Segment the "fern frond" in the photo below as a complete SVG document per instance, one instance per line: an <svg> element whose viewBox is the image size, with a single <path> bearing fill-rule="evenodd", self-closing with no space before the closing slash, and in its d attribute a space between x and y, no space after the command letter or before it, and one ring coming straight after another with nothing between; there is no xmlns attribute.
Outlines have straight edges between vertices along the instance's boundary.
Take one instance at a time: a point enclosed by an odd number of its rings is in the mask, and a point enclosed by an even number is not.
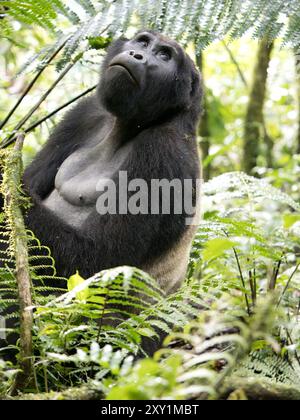
<svg viewBox="0 0 300 420"><path fill-rule="evenodd" d="M53 27L53 22L60 13L72 22L73 27L65 30L65 35L70 35L70 38L64 49L62 57L58 60L57 69L61 69L77 55L86 51L89 47L88 38L103 35L110 39L123 35L132 24L161 31L178 40L185 46L189 43L193 43L197 52L202 50L216 39L223 39L227 36L232 39L240 38L246 33L250 32L253 38L259 39L267 37L270 41L281 36L284 45L300 48L300 8L296 1L288 2L277 0L270 2L266 0L245 0L241 4L240 0L221 1L211 0L189 0L168 2L164 0L158 0L153 2L120 0L97 3L90 0L76 0L77 5L83 10L82 16L78 16L77 12L58 0L49 0L45 2L29 1L23 2L12 2L17 5L8 10L6 14L11 14L14 18L37 24L41 21L41 25L49 28ZM19 11L21 4L26 11L24 18ZM37 66L41 65L37 56ZM58 40L63 35L59 33Z"/></svg>
<svg viewBox="0 0 300 420"><path fill-rule="evenodd" d="M255 202L261 202L261 200L271 200L289 206L296 211L300 211L300 205L293 200L289 195L284 193L278 189L271 186L267 181L258 179L245 174L246 173L230 172L215 178L204 185L204 193L208 199L212 195L215 200L221 202L223 198L227 200L232 200L240 198L245 198L249 197L249 199Z"/></svg>

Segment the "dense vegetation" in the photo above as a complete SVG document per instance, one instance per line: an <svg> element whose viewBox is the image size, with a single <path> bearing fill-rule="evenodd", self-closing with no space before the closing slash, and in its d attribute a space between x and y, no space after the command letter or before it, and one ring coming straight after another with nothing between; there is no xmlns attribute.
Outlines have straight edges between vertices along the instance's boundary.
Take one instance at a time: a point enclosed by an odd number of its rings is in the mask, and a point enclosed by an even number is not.
<svg viewBox="0 0 300 420"><path fill-rule="evenodd" d="M300 399L300 309L299 276L300 194L299 181L300 153L300 1L232 0L137 1L47 0L23 0L19 1L0 1L1 99L0 108L1 166L4 174L1 189L5 199L0 243L8 245L8 251L0 251L0 309L11 312L8 317L21 318L20 339L17 344L18 359L16 365L0 360L0 392L3 398L16 393L32 393L26 398L85 397L116 399L196 398L201 399ZM203 218L194 241L186 282L176 294L164 299L147 274L131 267L119 267L99 273L89 279L82 279L75 266L71 279L57 279L51 253L24 226L21 207L31 205L20 189L22 166L28 163L45 140L65 108L93 90L98 79L98 68L107 45L116 37L141 27L150 27L163 31L181 42L202 70L205 89L204 112L199 127L199 139L204 169ZM169 334L163 346L152 358L134 358L140 353L143 336L155 340L159 329ZM129 317L115 329L95 321L109 315L109 303L120 303ZM40 267L52 267L52 278L60 281L61 286L45 296L44 276L40 274ZM138 291L144 299L130 298L130 290ZM25 295L22 285L29 283L30 294ZM6 323L0 324L0 335ZM136 316L136 307L142 311Z"/></svg>

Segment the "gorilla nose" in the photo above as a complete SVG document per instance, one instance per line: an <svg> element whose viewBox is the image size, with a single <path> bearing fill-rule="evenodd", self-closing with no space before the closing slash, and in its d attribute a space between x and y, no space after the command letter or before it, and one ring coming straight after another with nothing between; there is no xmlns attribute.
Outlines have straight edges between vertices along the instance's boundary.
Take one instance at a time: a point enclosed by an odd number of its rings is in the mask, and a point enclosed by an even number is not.
<svg viewBox="0 0 300 420"><path fill-rule="evenodd" d="M139 53L137 53L134 51L130 51L130 53L129 54L135 58L137 60L143 60L144 58L143 54Z"/></svg>

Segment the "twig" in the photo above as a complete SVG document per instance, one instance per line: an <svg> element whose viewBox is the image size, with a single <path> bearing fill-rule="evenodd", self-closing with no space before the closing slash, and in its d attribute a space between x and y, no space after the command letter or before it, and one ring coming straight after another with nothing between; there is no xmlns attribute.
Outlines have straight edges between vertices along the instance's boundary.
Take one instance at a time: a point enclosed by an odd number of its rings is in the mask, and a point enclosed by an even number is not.
<svg viewBox="0 0 300 420"><path fill-rule="evenodd" d="M248 89L249 86L247 81L239 65L239 64L235 58L231 50L228 46L225 41L222 41L222 43L224 46L237 70L242 81L246 88Z"/></svg>
<svg viewBox="0 0 300 420"><path fill-rule="evenodd" d="M26 115L17 125L13 130L12 134L10 135L0 143L0 149L4 148L8 146L16 140L15 132L19 131L27 121L39 107L56 86L74 65L78 60L82 57L83 53L80 53L73 59L52 85L41 98L37 103ZM17 103L13 110L9 112L10 116L6 117L0 128L6 123L15 110L35 83L38 77L33 80L29 89L22 96L19 103ZM109 24L100 32L99 36L103 34L109 28L111 24ZM68 40L68 37L63 43L57 53L63 48L65 44ZM54 53L54 57L51 56L49 60L51 61L55 56L55 51ZM46 67L46 65L42 70Z"/></svg>
<svg viewBox="0 0 300 420"><path fill-rule="evenodd" d="M48 65L49 65L56 56L62 49L68 40L66 39L53 53L31 81L26 88L16 103L4 119L0 124L0 130L7 124L11 117L19 106L23 100L35 84Z"/></svg>
<svg viewBox="0 0 300 420"><path fill-rule="evenodd" d="M57 108L48 114L44 117L40 119L36 122L34 123L24 130L25 135L26 134L32 131L37 127L50 118L60 111L73 103L82 97L86 95L95 89L98 85L98 84L95 85L89 88L69 101Z"/></svg>
<svg viewBox="0 0 300 420"><path fill-rule="evenodd" d="M20 319L20 366L21 370L16 377L12 393L14 393L18 390L23 390L31 381L33 377L32 372L32 333L33 317L31 308L32 306L31 279L28 261L28 251L26 230L19 200L20 194L19 187L21 183L22 171L22 149L24 141L24 135L18 135L15 146L13 151L7 155L5 166L7 168L4 174L5 196L5 213L10 214L12 234L16 264L16 277L18 292Z"/></svg>
<svg viewBox="0 0 300 420"><path fill-rule="evenodd" d="M15 127L12 131L14 132L9 136L1 143L0 144L0 148L4 148L6 147L16 140L16 137L15 132L19 131L23 126L39 107L41 104L48 96L54 89L57 85L65 76L71 69L80 58L82 54L80 54L72 60L64 70L45 93L42 96L38 101Z"/></svg>

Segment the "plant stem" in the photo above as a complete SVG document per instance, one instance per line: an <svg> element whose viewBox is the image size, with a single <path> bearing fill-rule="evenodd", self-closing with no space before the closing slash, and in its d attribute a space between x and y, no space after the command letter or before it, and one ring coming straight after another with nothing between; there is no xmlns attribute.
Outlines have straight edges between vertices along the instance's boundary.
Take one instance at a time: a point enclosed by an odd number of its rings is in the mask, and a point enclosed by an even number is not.
<svg viewBox="0 0 300 420"><path fill-rule="evenodd" d="M234 255L236 260L239 273L242 284L243 287L245 291L244 293L247 310L247 312L249 316L251 315L250 306L247 294L245 281L244 278L240 263L239 259L238 254L235 247L233 247L233 249ZM224 230L223 231L227 238L229 238L229 237L228 233Z"/></svg>
<svg viewBox="0 0 300 420"><path fill-rule="evenodd" d="M272 276L269 283L269 290L275 290L277 280L279 273L280 268L281 266L283 254L281 258L277 263L276 268L275 268Z"/></svg>
<svg viewBox="0 0 300 420"><path fill-rule="evenodd" d="M272 151L274 146L274 142L270 135L269 134L266 125L264 116L262 117L262 121L263 139L266 147L266 151L265 154L268 167L272 168L273 166L273 160ZM249 85L243 72L239 64L231 50L228 46L223 40L222 42L229 55L232 62L236 68L242 82L247 90L249 90Z"/></svg>
<svg viewBox="0 0 300 420"><path fill-rule="evenodd" d="M256 295L256 283L254 277L254 276L251 270L249 270L249 280L251 291L252 302L252 306L255 307L256 305L257 296Z"/></svg>
<svg viewBox="0 0 300 420"><path fill-rule="evenodd" d="M238 255L236 250L234 246L233 249L234 253L238 268L242 285L245 290L244 294L245 298L245 300L247 308L247 312L250 317L251 314L250 307L248 298L246 290L246 286L244 278L241 267Z"/></svg>
<svg viewBox="0 0 300 420"><path fill-rule="evenodd" d="M108 298L108 297L110 290L110 286L107 286L106 288L104 301L103 303L102 314L101 312L100 322L98 330L96 342L99 343L100 337L101 334L104 321L105 311Z"/></svg>

